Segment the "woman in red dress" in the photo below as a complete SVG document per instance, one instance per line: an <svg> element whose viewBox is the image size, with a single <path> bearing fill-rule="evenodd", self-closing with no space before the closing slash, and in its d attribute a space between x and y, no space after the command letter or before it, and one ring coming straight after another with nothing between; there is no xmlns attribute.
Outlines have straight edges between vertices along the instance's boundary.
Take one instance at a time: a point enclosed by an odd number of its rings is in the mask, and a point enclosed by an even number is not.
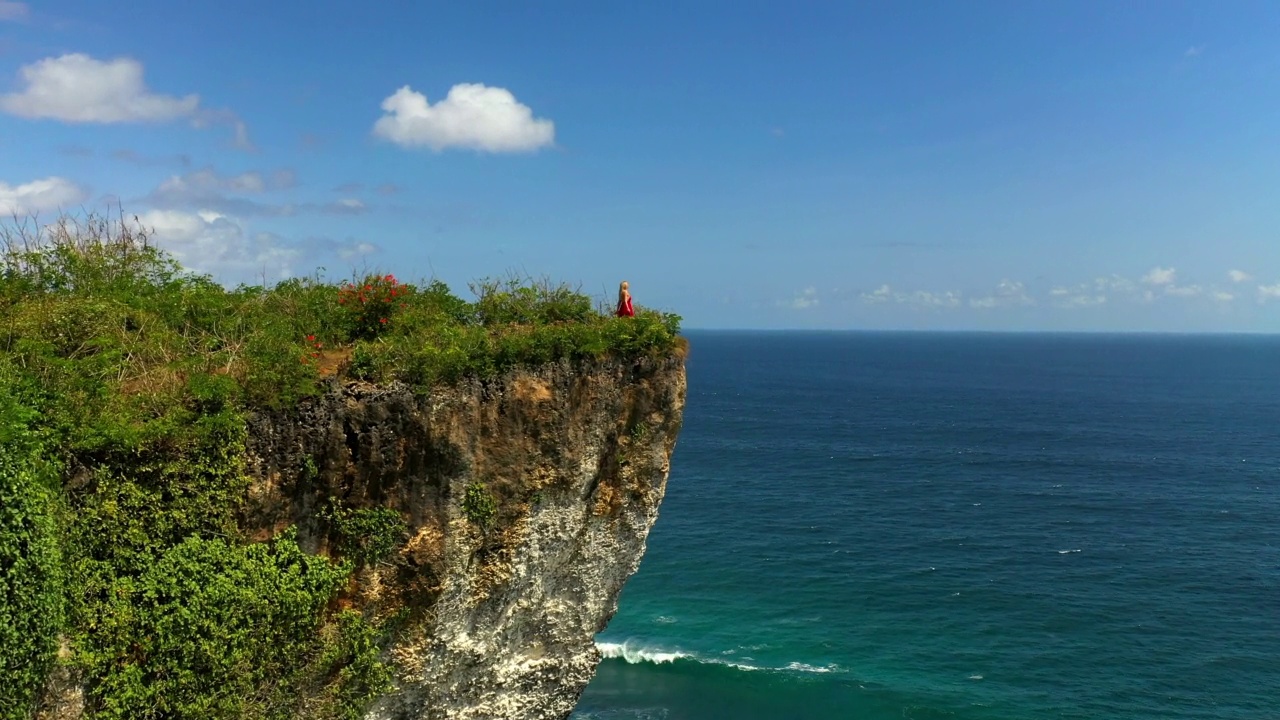
<svg viewBox="0 0 1280 720"><path fill-rule="evenodd" d="M629 285L627 281L623 281L620 285L616 313L617 317L634 317L634 313L631 296L629 290Z"/></svg>

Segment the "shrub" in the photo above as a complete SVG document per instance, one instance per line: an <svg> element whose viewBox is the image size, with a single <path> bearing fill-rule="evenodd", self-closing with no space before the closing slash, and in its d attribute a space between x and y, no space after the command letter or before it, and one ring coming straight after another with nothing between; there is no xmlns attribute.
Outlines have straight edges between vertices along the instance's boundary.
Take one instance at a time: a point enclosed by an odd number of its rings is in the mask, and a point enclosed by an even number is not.
<svg viewBox="0 0 1280 720"><path fill-rule="evenodd" d="M398 512L390 508L378 507L353 509L345 507L335 501L331 501L330 506L323 511L323 515L331 524L332 531L337 537L337 546L343 556L352 559L357 565L365 565L379 562L385 559L406 539L407 525Z"/></svg>
<svg viewBox="0 0 1280 720"><path fill-rule="evenodd" d="M190 537L163 553L156 562L135 578L118 578L92 628L95 636L84 660L96 682L91 691L96 718L161 717L179 719L284 717L295 703L290 680L306 658L319 655L319 628L326 603L350 569L300 551L290 531L268 544L235 545L222 540Z"/></svg>
<svg viewBox="0 0 1280 720"><path fill-rule="evenodd" d="M29 453L11 443L0 445L0 689L0 720L26 720L52 660L63 618L62 588L63 574L52 507L53 496L46 486L46 473Z"/></svg>
<svg viewBox="0 0 1280 720"><path fill-rule="evenodd" d="M487 528L497 512L497 504L495 499L488 491L482 483L472 482L466 487L462 507L464 515L474 524L482 528Z"/></svg>
<svg viewBox="0 0 1280 720"><path fill-rule="evenodd" d="M387 329L399 312L405 307L414 288L400 284L392 274L381 276L371 275L352 283L345 283L338 289L337 302L346 321L352 339L364 339L376 337Z"/></svg>

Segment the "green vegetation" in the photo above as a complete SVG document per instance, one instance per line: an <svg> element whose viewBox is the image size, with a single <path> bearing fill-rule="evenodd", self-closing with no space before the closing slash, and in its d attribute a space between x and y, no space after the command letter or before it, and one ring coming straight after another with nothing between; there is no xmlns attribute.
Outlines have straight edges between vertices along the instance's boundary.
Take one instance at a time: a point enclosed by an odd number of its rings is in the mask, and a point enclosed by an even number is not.
<svg viewBox="0 0 1280 720"><path fill-rule="evenodd" d="M472 482L466 487L462 507L465 516L474 524L482 528L488 528L497 511L497 504L496 500L483 484L478 482Z"/></svg>
<svg viewBox="0 0 1280 720"><path fill-rule="evenodd" d="M377 563L387 558L405 539L407 527L399 513L392 509L382 507L351 509L334 502L322 512L324 517L330 521L332 530L337 539L337 546L342 555L360 565Z"/></svg>
<svg viewBox="0 0 1280 720"><path fill-rule="evenodd" d="M679 317L646 310L627 320L593 310L590 299L562 285L512 280L477 282L471 303L456 296L442 283L406 284L382 274L333 285L313 278L229 289L186 271L139 233L99 217L42 228L0 227L0 688L0 720L25 720L51 662L72 663L86 680L90 718L355 718L389 679L378 659L389 629L334 602L355 567L385 559L405 537L403 520L388 510L332 508L330 520L342 561L305 554L289 530L266 543L250 543L239 523L248 482L243 464L248 411L289 406L322 391L327 377L344 374L373 381L401 380L426 393L433 385L549 361L660 354L676 349ZM481 486L467 489L462 511L483 527L494 517L493 497ZM60 640L71 652L54 660Z"/></svg>
<svg viewBox="0 0 1280 720"><path fill-rule="evenodd" d="M26 427L31 417L30 412L14 403L5 386L6 378L0 375L0 689L0 720L22 718L42 684L55 650L57 632L63 620L63 575L53 504L56 495L51 468L41 462Z"/></svg>

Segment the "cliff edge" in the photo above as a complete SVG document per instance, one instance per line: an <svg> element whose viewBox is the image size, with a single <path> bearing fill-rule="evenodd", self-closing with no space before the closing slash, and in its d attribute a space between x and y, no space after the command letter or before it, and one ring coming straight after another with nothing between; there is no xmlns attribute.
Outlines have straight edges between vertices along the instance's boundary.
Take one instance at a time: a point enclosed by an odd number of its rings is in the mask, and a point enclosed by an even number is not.
<svg viewBox="0 0 1280 720"><path fill-rule="evenodd" d="M678 315L640 306L624 318L569 285L515 277L474 281L467 300L436 279L416 284L374 272L331 283L317 276L233 289L186 270L130 223L66 218L52 225L0 227L0 488L0 720L350 720L354 718L560 718L568 715L599 660L592 640L613 615L622 585L637 567L662 498L685 399L684 342Z"/></svg>
<svg viewBox="0 0 1280 720"><path fill-rule="evenodd" d="M664 492L685 401L686 384L683 360L674 357L627 362L555 363L486 381L472 380L420 397L403 387L347 382L287 413L257 415L250 420L250 501L248 525L266 536L296 524L303 549L327 553L327 525L317 512L328 498L339 498L346 507L392 507L406 519L409 538L391 559L358 574L344 601L369 614L405 617L386 656L394 674L392 689L377 700L366 717L379 720L567 718L600 660L593 639L615 613L621 588L640 562ZM493 499L488 519L468 505L468 492Z"/></svg>

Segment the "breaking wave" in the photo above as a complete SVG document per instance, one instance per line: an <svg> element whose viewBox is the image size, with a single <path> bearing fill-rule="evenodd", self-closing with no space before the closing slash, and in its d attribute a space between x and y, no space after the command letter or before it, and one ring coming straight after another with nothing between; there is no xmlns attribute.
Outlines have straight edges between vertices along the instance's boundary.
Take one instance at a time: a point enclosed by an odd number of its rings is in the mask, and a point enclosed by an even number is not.
<svg viewBox="0 0 1280 720"><path fill-rule="evenodd" d="M621 660L633 665L644 664L662 665L680 662L725 666L745 671L762 671L808 673L824 673L843 672L842 668L834 664L822 666L795 661L782 666L755 665L747 663L707 657L688 652L658 648L629 642L622 643L598 641L596 645L603 658Z"/></svg>

